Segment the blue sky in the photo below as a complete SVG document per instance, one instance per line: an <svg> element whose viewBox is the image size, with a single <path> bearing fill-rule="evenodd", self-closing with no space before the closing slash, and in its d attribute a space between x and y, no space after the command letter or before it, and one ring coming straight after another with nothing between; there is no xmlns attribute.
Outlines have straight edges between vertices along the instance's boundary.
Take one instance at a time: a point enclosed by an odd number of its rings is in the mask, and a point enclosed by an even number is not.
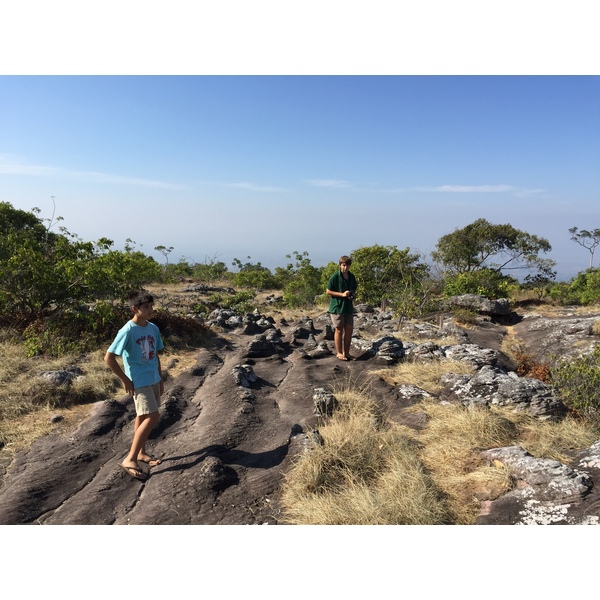
<svg viewBox="0 0 600 600"><path fill-rule="evenodd" d="M597 228L600 171L600 76L309 76L4 76L0 77L0 199L23 209L40 208L44 217L52 216L52 195L65 227L88 241L107 236L120 248L129 237L145 252L164 260L154 249L156 245L172 246L171 262L183 257L198 262L215 258L231 266L232 258L250 259L272 268L286 264L286 254L307 251L316 266L360 247L377 244L411 248L428 256L441 236L483 217L493 223L506 223L550 240L560 279L571 276L588 265L589 252L569 239L569 227Z"/></svg>

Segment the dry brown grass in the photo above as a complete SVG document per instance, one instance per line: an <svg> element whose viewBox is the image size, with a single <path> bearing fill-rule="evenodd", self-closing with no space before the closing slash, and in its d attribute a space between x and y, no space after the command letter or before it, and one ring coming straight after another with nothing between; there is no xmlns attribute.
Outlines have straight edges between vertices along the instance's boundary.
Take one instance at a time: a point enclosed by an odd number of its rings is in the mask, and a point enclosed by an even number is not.
<svg viewBox="0 0 600 600"><path fill-rule="evenodd" d="M336 393L341 409L330 421L318 429L326 442L304 455L288 473L282 492L282 503L286 507L283 521L291 524L427 524L447 522L448 516L443 503L418 457L418 444L408 429L393 423L380 423L374 402L361 394L349 391Z"/></svg>
<svg viewBox="0 0 600 600"><path fill-rule="evenodd" d="M37 437L55 428L48 423L49 417L60 410L64 420L68 421L68 415L82 415L74 407L105 398L115 391L120 383L107 368L103 360L104 353L100 350L83 358L79 356L66 356L59 358L27 357L24 348L15 336L11 340L5 331L3 340L0 344L0 440L8 451L27 444ZM72 385L53 386L38 376L43 371L61 370L76 364L83 371L84 375L74 380Z"/></svg>
<svg viewBox="0 0 600 600"><path fill-rule="evenodd" d="M287 475L281 498L284 509L284 522L295 524L473 524L479 514L482 502L495 499L510 490L514 484L510 471L500 463L489 463L480 453L490 448L519 445L536 457L567 461L571 450L588 446L598 438L598 432L585 423L568 417L560 422L540 421L521 412L424 401L412 408L426 414L427 428L418 432L388 421L369 397L366 385L352 387L353 382L343 382L346 387L333 391L340 404L339 410L319 428L324 444L304 453ZM428 388L421 375L415 378L403 374L394 379Z"/></svg>
<svg viewBox="0 0 600 600"><path fill-rule="evenodd" d="M393 366L373 371L374 375L378 376L391 385L413 384L432 394L436 393L441 389L440 378L447 373L470 374L474 372L474 368L463 361L445 360L437 360L425 363L413 362L400 362Z"/></svg>
<svg viewBox="0 0 600 600"><path fill-rule="evenodd" d="M104 362L105 349L101 349L83 356L65 356L58 358L39 357L26 357L26 351L18 336L11 331L0 331L0 452L12 453L28 445L38 437L73 424L87 416L91 402L124 395L121 382L113 375ZM170 377L175 377L195 364L197 351L187 348L162 355L163 370ZM84 375L73 380L71 385L55 386L38 377L41 372L65 369L70 366L78 366ZM63 420L56 424L50 424L50 417L58 412Z"/></svg>
<svg viewBox="0 0 600 600"><path fill-rule="evenodd" d="M517 436L517 429L512 421L489 409L470 408L454 405L443 405L423 402L420 406L428 416L428 427L418 435L422 445L420 457L438 488L446 495L453 522L457 524L471 524L478 515L481 501L495 498L511 488L512 481L507 468L487 464L480 456L481 450L513 444Z"/></svg>
<svg viewBox="0 0 600 600"><path fill-rule="evenodd" d="M580 419L568 416L558 422L540 421L524 413L511 413L508 417L514 422L519 432L518 440L520 445L527 451L535 457L546 458L568 463L570 451L587 447L598 440L600 433L596 428Z"/></svg>

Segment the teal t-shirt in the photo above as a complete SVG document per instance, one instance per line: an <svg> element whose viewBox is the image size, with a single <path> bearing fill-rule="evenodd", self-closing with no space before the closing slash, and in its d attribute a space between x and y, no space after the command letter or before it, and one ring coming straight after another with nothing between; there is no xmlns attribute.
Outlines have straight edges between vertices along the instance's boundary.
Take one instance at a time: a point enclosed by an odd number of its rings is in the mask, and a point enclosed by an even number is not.
<svg viewBox="0 0 600 600"><path fill-rule="evenodd" d="M348 290L355 292L357 288L357 283L356 279L352 273L348 271L348 279L344 278L340 269L330 277L327 285L327 289L340 293ZM351 299L347 298L330 297L329 313L340 314L348 314L354 312L353 304Z"/></svg>
<svg viewBox="0 0 600 600"><path fill-rule="evenodd" d="M155 324L149 322L143 327L136 324L131 319L118 332L107 352L123 357L124 370L126 374L132 381L135 389L159 383L161 376L159 372L157 352L164 348L159 329Z"/></svg>

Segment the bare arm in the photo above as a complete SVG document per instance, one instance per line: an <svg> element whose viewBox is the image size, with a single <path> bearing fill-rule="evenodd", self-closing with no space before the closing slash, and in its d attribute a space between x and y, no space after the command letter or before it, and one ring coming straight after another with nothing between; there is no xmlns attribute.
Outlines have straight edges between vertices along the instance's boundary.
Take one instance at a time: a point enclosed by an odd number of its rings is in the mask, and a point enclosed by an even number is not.
<svg viewBox="0 0 600 600"><path fill-rule="evenodd" d="M124 386L126 393L133 396L134 392L134 388L133 383L129 377L125 373L121 367L116 359L116 355L112 353L108 352L105 355L104 360L111 370L122 382Z"/></svg>
<svg viewBox="0 0 600 600"><path fill-rule="evenodd" d="M333 291L329 289L326 289L326 294L333 297L340 297L342 298L351 296L352 292L348 290L344 292L339 292Z"/></svg>
<svg viewBox="0 0 600 600"><path fill-rule="evenodd" d="M159 386L160 384L160 393L161 397L164 392L164 383L161 365L160 357L157 352L158 370L158 371L160 379Z"/></svg>

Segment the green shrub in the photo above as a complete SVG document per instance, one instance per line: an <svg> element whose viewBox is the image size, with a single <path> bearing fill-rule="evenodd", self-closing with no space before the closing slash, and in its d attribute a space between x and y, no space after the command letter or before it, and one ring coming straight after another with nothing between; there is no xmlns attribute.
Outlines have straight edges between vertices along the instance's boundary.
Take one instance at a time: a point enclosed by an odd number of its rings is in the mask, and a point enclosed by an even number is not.
<svg viewBox="0 0 600 600"><path fill-rule="evenodd" d="M324 291L321 284L322 268L314 267L311 262L307 251L302 253L294 252L295 264L288 264L285 271L279 269L276 272L281 281L285 282L283 289L283 300L285 305L290 308L295 308L311 306L315 305L315 298ZM291 255L286 255L288 259L292 258Z"/></svg>
<svg viewBox="0 0 600 600"><path fill-rule="evenodd" d="M600 407L600 346L595 346L592 353L575 359L562 359L549 369L551 381L564 403L570 408L583 415L589 415L595 413Z"/></svg>
<svg viewBox="0 0 600 600"><path fill-rule="evenodd" d="M518 283L512 278L492 269L484 268L472 271L464 272L449 276L445 281L444 292L447 297L468 294L475 294L482 295L490 299L505 298L510 295L510 290Z"/></svg>
<svg viewBox="0 0 600 600"><path fill-rule="evenodd" d="M560 284L553 287L550 291L550 297L562 304L585 305L594 304L600 302L600 269L596 268L591 268L577 274L568 284Z"/></svg>
<svg viewBox="0 0 600 600"><path fill-rule="evenodd" d="M276 289L278 283L277 279L268 268L263 266L260 262L254 263L249 262L243 263L235 257L232 264L239 269L237 273L234 273L232 277L233 285L240 287L256 289ZM250 259L249 255L247 258Z"/></svg>
<svg viewBox="0 0 600 600"><path fill-rule="evenodd" d="M23 332L23 339L28 356L43 355L60 357L68 354L92 351L102 344L110 342L120 327L122 327L131 316L131 310L123 305L118 306L103 302L99 302L90 308L84 306L77 309L69 309L41 318L35 319L27 325Z"/></svg>
<svg viewBox="0 0 600 600"><path fill-rule="evenodd" d="M210 305L224 309L229 309L241 314L252 312L256 307L254 302L255 294L251 291L240 291L231 296L216 293L211 295L207 301Z"/></svg>

